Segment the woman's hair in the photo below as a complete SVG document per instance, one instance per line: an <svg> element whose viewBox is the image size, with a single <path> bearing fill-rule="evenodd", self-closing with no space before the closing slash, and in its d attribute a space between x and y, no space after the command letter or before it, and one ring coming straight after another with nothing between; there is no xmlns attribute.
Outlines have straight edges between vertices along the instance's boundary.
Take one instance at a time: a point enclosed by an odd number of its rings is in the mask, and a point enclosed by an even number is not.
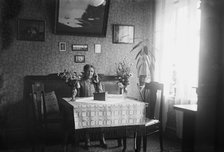
<svg viewBox="0 0 224 152"><path fill-rule="evenodd" d="M83 68L83 79L86 80L87 78L87 73L90 68L93 68L94 70L94 74L95 72L95 67L94 66L90 64L86 64ZM98 92L100 91L100 85L98 77L97 80L93 80L92 78L94 86L95 87L95 91Z"/></svg>
<svg viewBox="0 0 224 152"><path fill-rule="evenodd" d="M86 64L83 69L84 73L85 73L91 68L93 68L95 72L95 69L93 65L87 64Z"/></svg>
<svg viewBox="0 0 224 152"><path fill-rule="evenodd" d="M87 73L90 68L93 68L94 70L95 72L95 70L94 66L90 64L86 64L83 68L83 78L86 79Z"/></svg>

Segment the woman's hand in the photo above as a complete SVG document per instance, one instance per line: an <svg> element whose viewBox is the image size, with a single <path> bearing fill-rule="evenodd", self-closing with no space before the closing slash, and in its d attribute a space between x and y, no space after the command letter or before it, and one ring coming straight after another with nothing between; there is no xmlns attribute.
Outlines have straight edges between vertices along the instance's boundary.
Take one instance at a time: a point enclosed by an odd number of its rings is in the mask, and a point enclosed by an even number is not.
<svg viewBox="0 0 224 152"><path fill-rule="evenodd" d="M94 73L93 78L93 82L95 83L99 83L99 77L97 73Z"/></svg>

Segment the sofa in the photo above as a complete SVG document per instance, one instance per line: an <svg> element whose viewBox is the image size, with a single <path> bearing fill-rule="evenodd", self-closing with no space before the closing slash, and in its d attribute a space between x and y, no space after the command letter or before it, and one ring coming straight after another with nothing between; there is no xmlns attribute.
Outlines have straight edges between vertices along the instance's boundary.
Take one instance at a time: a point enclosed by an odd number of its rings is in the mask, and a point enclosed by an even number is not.
<svg viewBox="0 0 224 152"><path fill-rule="evenodd" d="M72 95L72 88L66 84L64 80L60 79L57 75L58 74L50 74L48 75L29 75L24 77L24 89L23 94L24 100L27 105L30 105L30 96L32 92L32 84L34 84L36 82L40 82L44 84L45 93L46 92L56 91L55 92L55 93L58 99L62 98L63 97L71 97ZM117 76L109 75L111 76L106 76L102 74L99 74L99 76L103 86L103 89L109 93L114 94L119 94L121 90L120 89L117 84L118 80Z"/></svg>

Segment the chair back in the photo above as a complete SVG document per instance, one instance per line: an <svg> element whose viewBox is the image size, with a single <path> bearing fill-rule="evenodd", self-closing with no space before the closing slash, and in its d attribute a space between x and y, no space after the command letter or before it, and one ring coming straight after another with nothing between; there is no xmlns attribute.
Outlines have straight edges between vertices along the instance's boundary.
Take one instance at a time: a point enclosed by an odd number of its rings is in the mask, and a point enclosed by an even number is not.
<svg viewBox="0 0 224 152"><path fill-rule="evenodd" d="M117 76L109 75L100 75L100 79L102 84L103 90L109 94L121 94L121 88L119 88L118 84L118 80Z"/></svg>
<svg viewBox="0 0 224 152"><path fill-rule="evenodd" d="M34 114L35 118L34 116L36 123L42 124L41 123L44 121L46 109L45 105L44 90L44 84L40 82L34 82L36 83L32 84L32 94L33 104Z"/></svg>
<svg viewBox="0 0 224 152"><path fill-rule="evenodd" d="M144 102L148 103L148 107L146 109L146 116L151 119L157 119L161 121L162 121L162 115L163 97L163 84L156 82L149 82L151 83L146 83L143 90L143 98Z"/></svg>

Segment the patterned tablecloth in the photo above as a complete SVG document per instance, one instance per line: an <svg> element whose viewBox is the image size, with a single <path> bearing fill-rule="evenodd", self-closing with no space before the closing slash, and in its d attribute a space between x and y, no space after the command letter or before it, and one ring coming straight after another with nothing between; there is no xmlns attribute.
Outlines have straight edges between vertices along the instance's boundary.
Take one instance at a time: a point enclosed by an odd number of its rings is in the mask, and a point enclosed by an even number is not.
<svg viewBox="0 0 224 152"><path fill-rule="evenodd" d="M93 100L93 97L81 98L76 99L76 101L71 101L70 102L71 98L62 98L74 107L74 115L75 129L91 128L102 127L123 126L136 125L140 125L145 123L145 114L146 104L143 102L138 101L133 99L127 98L122 97L122 95L109 95L106 97L106 101L103 101Z"/></svg>

